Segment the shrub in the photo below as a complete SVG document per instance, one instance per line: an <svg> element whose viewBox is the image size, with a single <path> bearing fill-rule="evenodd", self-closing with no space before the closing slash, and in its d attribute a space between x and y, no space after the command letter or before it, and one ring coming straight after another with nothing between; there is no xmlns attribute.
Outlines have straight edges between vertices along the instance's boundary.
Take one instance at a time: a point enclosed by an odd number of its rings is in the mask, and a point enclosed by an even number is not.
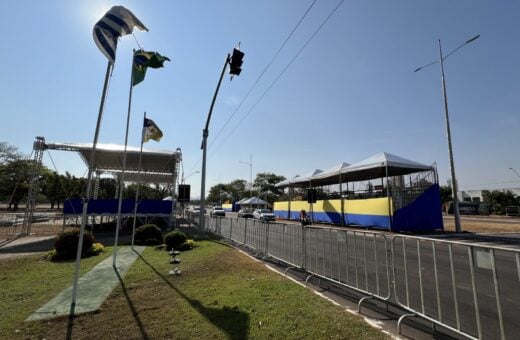
<svg viewBox="0 0 520 340"><path fill-rule="evenodd" d="M186 234L180 231L172 231L165 235L165 237L164 241L168 250L172 249L173 248L179 250L180 250L181 245L186 242L187 238Z"/></svg>
<svg viewBox="0 0 520 340"><path fill-rule="evenodd" d="M78 248L79 235L79 231L71 231L60 234L54 243L55 251L51 256L51 260L55 260L74 259L76 256ZM86 231L84 234L82 246L82 257L90 251L92 245L96 242L92 234Z"/></svg>
<svg viewBox="0 0 520 340"><path fill-rule="evenodd" d="M103 244L99 243L94 243L91 247L87 253L88 255L92 255L93 256L98 255L104 252L104 248Z"/></svg>
<svg viewBox="0 0 520 340"><path fill-rule="evenodd" d="M160 228L153 224L146 224L137 228L135 234L135 243L141 245L155 245L163 243L163 237L162 232Z"/></svg>
<svg viewBox="0 0 520 340"><path fill-rule="evenodd" d="M194 241L190 239L188 239L181 245L179 250L189 250L193 249L196 245Z"/></svg>

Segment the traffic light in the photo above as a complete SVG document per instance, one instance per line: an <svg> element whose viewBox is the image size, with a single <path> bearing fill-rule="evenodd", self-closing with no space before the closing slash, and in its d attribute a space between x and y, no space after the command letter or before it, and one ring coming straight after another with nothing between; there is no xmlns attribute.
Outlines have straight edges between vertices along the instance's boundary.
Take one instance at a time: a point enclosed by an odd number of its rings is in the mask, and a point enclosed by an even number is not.
<svg viewBox="0 0 520 340"><path fill-rule="evenodd" d="M230 74L232 75L236 75L238 76L241 72L241 67L243 62L243 58L245 54L238 49L234 48L231 58L230 63Z"/></svg>

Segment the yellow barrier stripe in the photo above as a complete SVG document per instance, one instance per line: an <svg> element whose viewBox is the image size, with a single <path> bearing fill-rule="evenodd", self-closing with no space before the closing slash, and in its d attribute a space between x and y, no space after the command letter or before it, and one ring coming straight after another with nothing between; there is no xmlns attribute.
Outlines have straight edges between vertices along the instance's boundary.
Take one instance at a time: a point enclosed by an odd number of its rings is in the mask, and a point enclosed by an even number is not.
<svg viewBox="0 0 520 340"><path fill-rule="evenodd" d="M388 216L393 214L388 210L392 206L389 203L389 198L385 197L383 198L348 200L344 200L344 210L346 214L375 215ZM318 200L313 206L314 212L334 212L341 213L341 202L340 198L335 200ZM303 209L309 212L310 210L310 204L305 201L291 201L290 207L292 212L299 211ZM288 201L274 202L274 210L288 210Z"/></svg>

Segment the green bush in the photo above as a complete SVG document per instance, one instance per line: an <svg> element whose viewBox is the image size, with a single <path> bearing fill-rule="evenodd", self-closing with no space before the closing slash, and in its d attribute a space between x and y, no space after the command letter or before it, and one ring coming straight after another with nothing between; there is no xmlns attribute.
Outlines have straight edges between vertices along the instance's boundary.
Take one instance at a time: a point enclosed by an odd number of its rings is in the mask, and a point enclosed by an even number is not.
<svg viewBox="0 0 520 340"><path fill-rule="evenodd" d="M157 245L163 243L163 237L162 232L160 228L153 224L146 224L137 228L135 234L135 243L141 245Z"/></svg>
<svg viewBox="0 0 520 340"><path fill-rule="evenodd" d="M98 255L104 252L104 248L103 244L99 243L94 243L88 251L87 254L93 256Z"/></svg>
<svg viewBox="0 0 520 340"><path fill-rule="evenodd" d="M165 241L166 247L169 251L173 248L177 250L180 250L181 246L186 242L187 238L186 234L180 231L172 231L165 235L164 243Z"/></svg>
<svg viewBox="0 0 520 340"><path fill-rule="evenodd" d="M188 239L181 245L179 250L190 250L197 246L196 245L194 241L190 239Z"/></svg>
<svg viewBox="0 0 520 340"><path fill-rule="evenodd" d="M57 260L74 259L77 255L79 236L79 231L69 231L65 232L58 236L54 243L55 251L51 257L52 260ZM93 235L89 232L85 232L84 234L82 246L82 257L88 253L92 246L95 242Z"/></svg>

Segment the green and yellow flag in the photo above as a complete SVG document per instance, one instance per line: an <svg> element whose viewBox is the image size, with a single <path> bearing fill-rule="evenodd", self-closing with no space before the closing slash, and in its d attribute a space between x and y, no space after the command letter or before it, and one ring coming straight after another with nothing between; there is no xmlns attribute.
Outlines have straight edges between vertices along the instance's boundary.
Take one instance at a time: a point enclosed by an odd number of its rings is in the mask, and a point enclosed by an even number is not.
<svg viewBox="0 0 520 340"><path fill-rule="evenodd" d="M134 86L138 84L144 80L147 68L149 67L154 68L159 68L163 67L164 60L171 61L168 57L163 56L156 52L152 52L140 50L134 52L133 62L132 79L132 85Z"/></svg>

